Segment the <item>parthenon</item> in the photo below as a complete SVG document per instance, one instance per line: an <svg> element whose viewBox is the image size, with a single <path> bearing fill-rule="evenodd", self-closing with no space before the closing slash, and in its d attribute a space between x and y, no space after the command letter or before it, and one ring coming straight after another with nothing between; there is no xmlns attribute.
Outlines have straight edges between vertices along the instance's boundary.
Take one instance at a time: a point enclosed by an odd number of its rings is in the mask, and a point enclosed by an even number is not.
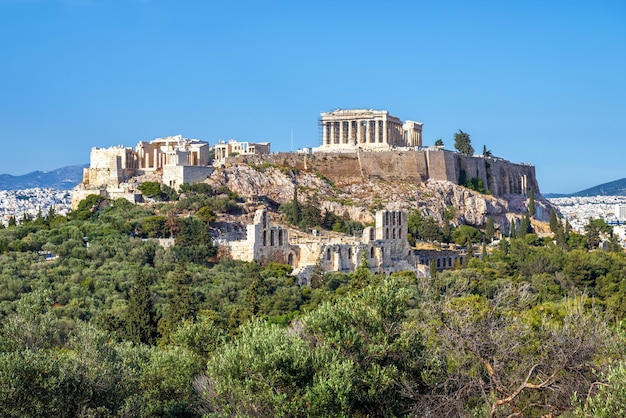
<svg viewBox="0 0 626 418"><path fill-rule="evenodd" d="M321 113L320 121L322 128L322 143L318 150L323 151L360 148L367 149L387 149L393 147L420 147L422 143L422 123L407 120L403 123L399 118L391 115L386 110L346 109L341 109L333 111Z"/></svg>

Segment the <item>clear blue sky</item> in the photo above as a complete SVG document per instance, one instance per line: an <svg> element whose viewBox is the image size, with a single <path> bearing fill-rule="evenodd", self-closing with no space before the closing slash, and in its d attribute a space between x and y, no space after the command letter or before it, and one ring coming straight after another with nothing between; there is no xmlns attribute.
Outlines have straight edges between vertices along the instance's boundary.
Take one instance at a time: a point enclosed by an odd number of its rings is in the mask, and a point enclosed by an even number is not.
<svg viewBox="0 0 626 418"><path fill-rule="evenodd" d="M457 129L470 133L475 150L479 151L486 145L494 154L515 162L528 162L535 165L542 192L571 192L625 177L626 119L626 1L531 0L527 1L301 1L0 0L0 173L19 174L88 162L91 147L135 146L138 141L177 134L214 143L221 139L271 141L273 151L290 150L292 130L295 148L319 144L318 113L339 108L385 109L397 117L424 122L424 145L441 138L450 150Z"/></svg>

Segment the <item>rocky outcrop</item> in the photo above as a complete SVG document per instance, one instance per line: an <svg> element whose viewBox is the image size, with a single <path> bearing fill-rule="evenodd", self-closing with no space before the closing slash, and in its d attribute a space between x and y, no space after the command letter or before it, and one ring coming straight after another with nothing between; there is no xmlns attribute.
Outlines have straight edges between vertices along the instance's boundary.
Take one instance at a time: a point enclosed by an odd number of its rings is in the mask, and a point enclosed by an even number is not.
<svg viewBox="0 0 626 418"><path fill-rule="evenodd" d="M206 182L217 188L221 186L225 186L242 197L264 196L278 203L283 203L293 199L295 186L301 193L301 200L306 198L313 191L319 195L331 195L331 186L321 178L310 173L300 173L290 170L281 169L271 166L259 167L247 164L236 164L216 170Z"/></svg>
<svg viewBox="0 0 626 418"><path fill-rule="evenodd" d="M524 194L531 188L539 195L539 188L536 179L534 166L527 164L516 164L500 158L476 156L468 156L455 152L439 149L413 150L409 148L385 151L361 151L306 154L292 153L280 153L269 155L243 155L227 159L225 164L248 164L259 166L272 165L317 173L338 184L345 184L382 179L389 181L420 183L430 180L443 180L456 184L463 184L466 180L479 179L491 195L500 197L509 194Z"/></svg>
<svg viewBox="0 0 626 418"><path fill-rule="evenodd" d="M411 211L418 208L426 215L441 221L445 210L451 206L455 208L454 224L468 224L481 228L485 226L488 217L493 218L496 227L503 231L508 231L511 221L521 219L527 211L528 199L525 195L509 194L498 197L479 193L448 181L431 179L424 182L418 181L414 178L403 180L396 177L391 179L375 177L357 180L351 177L335 182L318 172L270 164L260 165L252 162L240 161L217 169L207 181L215 187L225 186L243 197L266 197L279 204L292 200L294 195L294 187L298 187L298 198L302 204L313 197L318 201L322 210L327 210L338 215L346 214L352 219L368 224L374 222L374 212L382 209ZM535 199L538 220L548 221L552 206L538 194Z"/></svg>

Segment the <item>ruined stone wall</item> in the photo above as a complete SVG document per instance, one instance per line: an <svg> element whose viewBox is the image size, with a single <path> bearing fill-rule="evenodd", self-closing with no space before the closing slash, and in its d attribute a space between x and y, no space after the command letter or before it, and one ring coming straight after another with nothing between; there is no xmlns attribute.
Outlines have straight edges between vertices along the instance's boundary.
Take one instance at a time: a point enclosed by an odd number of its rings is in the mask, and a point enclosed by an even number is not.
<svg viewBox="0 0 626 418"><path fill-rule="evenodd" d="M85 169L83 173L83 184L87 187L97 187L109 185L116 186L136 174L137 166L137 160L134 152L131 148L119 147L101 148L92 148L90 155L90 167Z"/></svg>
<svg viewBox="0 0 626 418"><path fill-rule="evenodd" d="M163 184L164 184L176 189L183 184L190 184L203 181L207 179L213 171L214 167L204 166L194 166L172 165L167 165L163 167Z"/></svg>
<svg viewBox="0 0 626 418"><path fill-rule="evenodd" d="M253 224L247 226L246 240L229 241L223 243L232 258L248 261L256 261L264 265L272 261L292 265L298 274L303 274L303 283L308 281L308 275L313 266L318 266L324 271L337 271L352 272L360 265L362 258L366 261L369 268L380 273L391 273L408 269L422 275L426 271L424 266L419 267L419 260L413 256L406 239L408 214L402 211L382 211L377 213L377 226L365 228L361 237L337 236L301 236L290 239L288 229L272 225L266 209L256 211Z"/></svg>
<svg viewBox="0 0 626 418"><path fill-rule="evenodd" d="M279 226L272 226L269 215L266 210L257 210L254 219L254 223L247 226L246 240L232 241L228 243L230 256L235 259L239 259L245 261L256 261L262 264L266 264L270 262L276 262L290 265L294 267L297 265L299 256L299 247L289 244L289 237L288 230Z"/></svg>
<svg viewBox="0 0 626 418"><path fill-rule="evenodd" d="M482 179L484 186L495 196L502 196L506 194L526 194L529 188L533 188L539 194L539 189L533 166L513 163L502 159L467 156L452 151L427 149L421 150L366 151L306 154L292 153L280 153L269 155L250 155L227 158L226 164L241 162L255 165L272 164L281 167L289 167L318 173L339 184L359 182L365 179L378 178L389 180L400 179L404 181L424 182L429 179L450 181L458 185L462 170L468 180L476 177Z"/></svg>

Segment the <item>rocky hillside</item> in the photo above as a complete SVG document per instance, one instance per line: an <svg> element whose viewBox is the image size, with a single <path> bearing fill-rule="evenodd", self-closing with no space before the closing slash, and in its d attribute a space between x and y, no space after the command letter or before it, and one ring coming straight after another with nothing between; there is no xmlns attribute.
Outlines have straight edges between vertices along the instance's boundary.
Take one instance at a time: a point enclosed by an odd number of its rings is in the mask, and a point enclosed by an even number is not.
<svg viewBox="0 0 626 418"><path fill-rule="evenodd" d="M263 196L279 204L293 199L295 187L298 187L298 201L305 202L309 199L317 199L323 210L328 210L338 215L346 213L353 219L365 223L373 222L375 211L383 208L412 210L419 209L426 215L441 220L444 209L452 205L456 210L456 224L467 224L483 228L489 215L493 218L497 228L508 230L511 219L523 217L527 210L527 197L520 195L508 195L498 198L476 192L447 181L437 180L417 181L413 179L404 181L397 178L390 180L378 177L355 181L353 177L345 181L332 181L318 173L269 164L259 165L239 161L217 169L207 181L215 187L225 186L243 197L254 197ZM535 199L538 220L549 221L551 205L538 194Z"/></svg>

